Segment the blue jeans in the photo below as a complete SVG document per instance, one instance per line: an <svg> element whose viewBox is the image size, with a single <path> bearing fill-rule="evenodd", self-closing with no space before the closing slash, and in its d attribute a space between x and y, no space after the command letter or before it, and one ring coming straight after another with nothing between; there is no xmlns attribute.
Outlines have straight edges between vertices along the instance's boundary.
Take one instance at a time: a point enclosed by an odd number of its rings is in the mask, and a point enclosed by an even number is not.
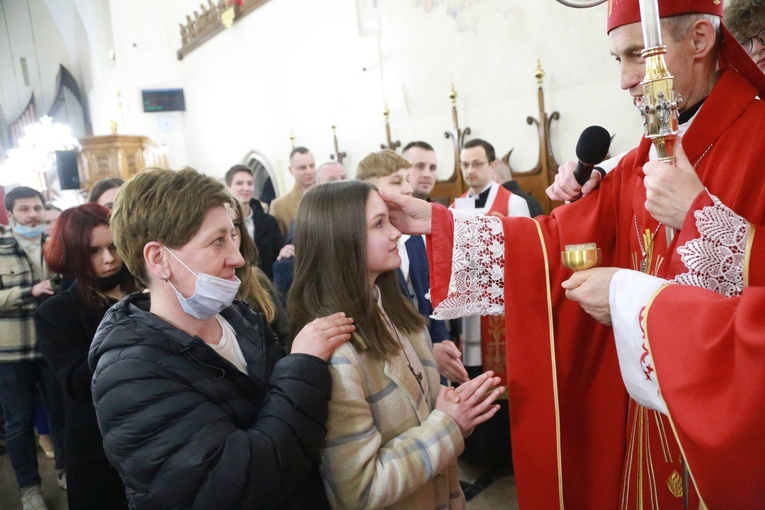
<svg viewBox="0 0 765 510"><path fill-rule="evenodd" d="M0 363L0 403L3 407L6 431L6 447L20 488L41 484L41 480L38 472L37 449L34 432L37 396L38 392L42 394L44 403L49 413L52 437L56 456L55 464L57 469L63 468L64 421L63 400L61 390L50 368L43 359L33 361Z"/></svg>

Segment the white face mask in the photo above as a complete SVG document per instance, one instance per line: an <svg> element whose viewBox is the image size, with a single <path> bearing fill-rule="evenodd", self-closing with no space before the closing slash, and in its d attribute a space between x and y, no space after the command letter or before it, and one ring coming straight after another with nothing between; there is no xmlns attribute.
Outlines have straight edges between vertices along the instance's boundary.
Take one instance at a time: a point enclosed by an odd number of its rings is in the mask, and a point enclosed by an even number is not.
<svg viewBox="0 0 765 510"><path fill-rule="evenodd" d="M201 320L205 320L219 313L231 304L235 298L241 283L237 277L233 280L229 280L202 273L197 274L192 270L168 248L163 247L188 270L196 276L196 287L194 295L186 299L167 279L173 289L184 311L191 316Z"/></svg>
<svg viewBox="0 0 765 510"><path fill-rule="evenodd" d="M25 238L30 239L35 239L39 237L43 234L45 230L45 226L41 224L34 227L29 227L25 225L15 224L13 227L13 231L17 234Z"/></svg>

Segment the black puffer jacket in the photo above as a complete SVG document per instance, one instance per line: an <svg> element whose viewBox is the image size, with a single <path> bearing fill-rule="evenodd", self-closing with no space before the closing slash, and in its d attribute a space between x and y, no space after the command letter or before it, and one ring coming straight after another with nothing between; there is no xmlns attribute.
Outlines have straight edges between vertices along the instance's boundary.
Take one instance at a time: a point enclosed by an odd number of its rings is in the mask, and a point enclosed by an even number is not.
<svg viewBox="0 0 765 510"><path fill-rule="evenodd" d="M149 294L132 294L113 307L104 317L90 349L89 362L94 372L92 390L106 455L122 476L133 509L192 508L196 509L325 508L326 498L318 473L318 453L324 439L331 382L327 364L314 356L295 354L286 356L262 317L238 302L221 313L235 331L250 374L246 376L197 337L192 337L149 312Z"/></svg>

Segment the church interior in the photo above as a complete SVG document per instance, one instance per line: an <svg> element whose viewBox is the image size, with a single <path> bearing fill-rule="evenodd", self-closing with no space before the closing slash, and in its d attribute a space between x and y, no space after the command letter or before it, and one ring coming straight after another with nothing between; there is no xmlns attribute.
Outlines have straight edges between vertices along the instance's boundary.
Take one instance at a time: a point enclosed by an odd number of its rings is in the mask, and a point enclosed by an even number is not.
<svg viewBox="0 0 765 510"><path fill-rule="evenodd" d="M309 147L318 164L332 160L342 163L351 179L360 160L383 147L399 151L411 140L425 140L434 147L439 163L434 200L448 203L467 189L459 170L459 151L467 140L478 137L491 142L523 188L538 199L547 213L554 206L543 193L562 163L576 159L575 148L581 132L590 125L604 126L612 136L611 156L633 148L642 135L642 120L628 93L620 89L618 63L610 56L606 25L608 2L589 8L574 8L553 0L43 0L0 0L0 185L34 186L65 205L82 202L82 192L105 176L128 179L146 167L193 168L219 179L235 163L250 166L260 187L269 179L278 198L294 187L288 168L290 151L297 146ZM515 508L512 475L481 481L488 489L468 502L469 509ZM7 455L0 458L0 507L12 509L19 505ZM465 479L473 483L486 473L464 461L460 466ZM64 493L51 492L50 508L67 508ZM25 148L24 137L36 131L48 140ZM55 151L75 152L68 165Z"/></svg>
<svg viewBox="0 0 765 510"><path fill-rule="evenodd" d="M69 127L78 155L82 189L105 176L128 176L146 166L191 167L218 178L233 164L245 163L272 181L277 197L292 188L292 178L287 171L289 151L296 145L310 148L318 164L336 158L354 175L354 166L367 154L384 146L399 149L413 139L427 140L438 154L439 189L445 196L459 189L456 155L461 143L471 138L486 138L539 200L546 200L537 181L547 182L560 163L573 159L577 137L589 125L603 125L613 136L611 155L632 148L643 127L629 96L618 89L618 64L608 56L609 45L605 30L606 4L580 10L549 0L535 2L487 0L371 0L198 2L191 0L117 2L98 0L3 0L0 14L5 34L0 45L0 183L31 182L45 186L47 181L6 160L27 126L45 115ZM47 168L50 187L56 190L58 175Z"/></svg>

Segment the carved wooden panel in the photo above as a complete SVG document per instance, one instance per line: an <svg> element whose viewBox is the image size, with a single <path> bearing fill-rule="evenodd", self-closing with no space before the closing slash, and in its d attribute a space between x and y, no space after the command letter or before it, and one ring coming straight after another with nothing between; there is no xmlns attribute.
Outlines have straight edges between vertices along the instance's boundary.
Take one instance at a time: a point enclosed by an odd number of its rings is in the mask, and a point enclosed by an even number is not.
<svg viewBox="0 0 765 510"><path fill-rule="evenodd" d="M188 54L213 36L229 27L236 21L267 2L269 0L219 0L215 2L211 0L207 0L207 5L200 3L200 11L194 11L192 15L186 15L186 23L180 23L181 48L177 52L177 59L181 60Z"/></svg>
<svg viewBox="0 0 765 510"><path fill-rule="evenodd" d="M431 194L431 200L448 206L452 203L467 190L462 174L460 166L460 154L465 142L465 138L471 133L470 127L466 127L464 130L460 127L456 102L458 94L452 82L449 96L452 106L452 118L454 127L450 130L444 132L445 138L452 141L454 157L454 166L452 174L445 180L437 181Z"/></svg>
<svg viewBox="0 0 765 510"><path fill-rule="evenodd" d="M527 117L527 124L536 126L539 139L539 152L537 165L530 170L521 172L511 168L513 176L523 190L532 194L541 204L544 214L550 214L553 208L561 204L561 202L554 202L547 197L545 190L554 180L559 167L552 150L550 132L552 121L558 120L560 116L559 112L555 111L548 115L545 109L544 93L542 85L543 79L545 73L541 67L539 60L535 75L538 85L537 97L538 101L539 118ZM509 160L513 150L511 150L501 159L510 166Z"/></svg>
<svg viewBox="0 0 765 510"><path fill-rule="evenodd" d="M112 177L117 177L128 180L142 170L148 167L167 168L166 153L166 148L158 145L146 137L127 135L108 135L104 136L91 136L80 138L82 149L79 162L80 180L83 189L90 189L95 182L103 178Z"/></svg>

